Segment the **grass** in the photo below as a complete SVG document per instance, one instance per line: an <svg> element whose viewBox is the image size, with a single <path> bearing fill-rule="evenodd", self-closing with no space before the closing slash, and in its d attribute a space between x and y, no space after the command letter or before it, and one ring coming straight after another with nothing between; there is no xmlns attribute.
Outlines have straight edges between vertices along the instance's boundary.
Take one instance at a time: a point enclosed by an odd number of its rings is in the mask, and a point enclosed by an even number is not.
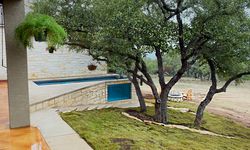
<svg viewBox="0 0 250 150"><path fill-rule="evenodd" d="M250 139L250 128L248 128L240 124L236 123L231 120L224 117L205 112L202 128L209 131L224 135L246 138ZM194 115L190 113L184 113L178 112L171 110L169 110L169 118L171 123L176 124L184 124L190 127L192 127L195 116L196 115ZM188 108L192 111L195 112L197 108L197 105L193 103L185 102L179 103L171 102L167 105L174 107L184 108Z"/></svg>
<svg viewBox="0 0 250 150"><path fill-rule="evenodd" d="M220 134L234 136L234 139L229 139L225 138L199 134L184 130L176 129L172 129L155 125L147 125L124 116L120 113L125 109L115 109L108 109L77 112L75 111L61 114L62 118L84 139L96 150L111 150L124 149L147 150L199 150L247 150L250 146L250 129L235 123L225 118L206 113L205 117L205 121L202 127L207 130ZM183 113L169 109L169 119L170 123L191 126L194 118L194 115L190 113ZM194 108L193 104L185 103L170 103L169 106ZM148 114L152 115L154 111L154 107L148 107Z"/></svg>

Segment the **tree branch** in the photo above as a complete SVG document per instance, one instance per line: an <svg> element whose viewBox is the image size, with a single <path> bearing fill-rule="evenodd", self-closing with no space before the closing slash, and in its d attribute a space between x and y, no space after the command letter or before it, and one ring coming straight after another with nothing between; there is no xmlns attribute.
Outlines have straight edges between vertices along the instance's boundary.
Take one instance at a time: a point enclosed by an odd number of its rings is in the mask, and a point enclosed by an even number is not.
<svg viewBox="0 0 250 150"><path fill-rule="evenodd" d="M153 93L155 98L156 98L157 102L160 103L161 101L161 99L159 95L158 90L155 85L152 78L148 72L147 69L147 67L144 61L142 60L140 60L140 61L139 60L137 64L136 62L136 67L140 70L141 74L142 72L143 74L146 78L149 83L149 85ZM140 67L139 63L139 61L141 65Z"/></svg>
<svg viewBox="0 0 250 150"><path fill-rule="evenodd" d="M215 12L217 13L214 13L207 17L201 22L202 26L201 30L202 32L205 28L205 24L211 20L219 16L229 16L239 12L236 11L228 12L224 10L220 10L222 9L218 6L216 7L218 7L218 11Z"/></svg>
<svg viewBox="0 0 250 150"><path fill-rule="evenodd" d="M163 0L157 0L160 1L162 3L162 7L167 11L171 12L175 12L176 10L169 7L171 6L167 5L167 3Z"/></svg>
<svg viewBox="0 0 250 150"><path fill-rule="evenodd" d="M156 54L155 52L155 54L157 58L158 68L158 72L159 82L162 90L164 89L165 85L164 71L163 66L163 62L162 55L160 47L155 47Z"/></svg>
<svg viewBox="0 0 250 150"><path fill-rule="evenodd" d="M216 93L226 92L227 87L234 81L242 77L242 76L249 75L250 75L250 72L244 72L239 74L238 74L234 76L227 80L225 84L224 84L222 88L216 90Z"/></svg>
<svg viewBox="0 0 250 150"><path fill-rule="evenodd" d="M135 74L133 70L128 70L128 72L133 74L133 76L134 76L142 81L146 84L150 86L150 84L143 76L136 73Z"/></svg>
<svg viewBox="0 0 250 150"><path fill-rule="evenodd" d="M63 44L71 46L77 46L84 49L90 49L90 46L86 44L77 42L66 42Z"/></svg>
<svg viewBox="0 0 250 150"><path fill-rule="evenodd" d="M89 55L93 57L93 59L100 61L103 61L109 63L110 61L108 59L101 56L95 54L90 51L92 50L88 50Z"/></svg>
<svg viewBox="0 0 250 150"><path fill-rule="evenodd" d="M165 89L170 90L181 78L186 71L188 69L189 65L188 61L186 59L182 59L181 63L182 63L181 67L177 72L169 81L165 86Z"/></svg>
<svg viewBox="0 0 250 150"><path fill-rule="evenodd" d="M184 40L184 31L183 22L181 17L181 13L179 11L180 7L181 9L182 0L177 0L177 9L178 13L177 13L176 17L178 25L178 37L180 50L182 59L186 57L186 52Z"/></svg>
<svg viewBox="0 0 250 150"><path fill-rule="evenodd" d="M171 7L167 4L166 3L164 0L156 0L156 2L161 10L163 15L164 15L165 21L167 21L176 15L186 10L187 8L188 10L188 7L184 7L178 10L179 9L175 9L169 8Z"/></svg>
<svg viewBox="0 0 250 150"><path fill-rule="evenodd" d="M186 50L187 52L190 48L191 50L190 54L186 55L185 59L188 60L192 57L194 56L198 56L196 55L199 54L200 50L202 50L202 48L200 48L210 40L210 38L208 37L200 37L195 40L191 41L190 42L186 48Z"/></svg>
<svg viewBox="0 0 250 150"><path fill-rule="evenodd" d="M210 59L207 59L208 64L210 68L211 73L210 71L212 84L211 88L216 89L217 87L217 82L216 73L216 69L214 61Z"/></svg>
<svg viewBox="0 0 250 150"><path fill-rule="evenodd" d="M138 74L138 67L137 67L139 62L137 60L135 63L135 66L133 70L130 70L129 67L130 68L128 63L125 63L127 68L129 68L126 70L130 73L134 74L132 75L144 82L145 84L149 85L150 84L149 81L146 80L143 76Z"/></svg>
<svg viewBox="0 0 250 150"><path fill-rule="evenodd" d="M64 28L68 31L81 33L85 33L86 34L90 32L87 30L78 29L74 29L70 27L69 27Z"/></svg>

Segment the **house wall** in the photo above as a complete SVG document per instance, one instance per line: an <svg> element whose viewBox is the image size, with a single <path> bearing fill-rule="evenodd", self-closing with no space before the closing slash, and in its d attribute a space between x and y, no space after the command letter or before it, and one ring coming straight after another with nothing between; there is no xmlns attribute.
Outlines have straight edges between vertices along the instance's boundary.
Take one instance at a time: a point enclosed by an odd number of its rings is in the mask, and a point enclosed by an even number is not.
<svg viewBox="0 0 250 150"><path fill-rule="evenodd" d="M27 50L28 54L28 63L29 77L30 79L47 78L61 78L75 76L92 76L106 74L107 72L106 65L105 63L99 64L98 65L97 69L94 71L89 71L87 67L92 61L93 63L92 57L87 54L86 52L78 53L72 50L70 50L65 46L58 49L57 50L57 51L52 54L50 53L46 50L47 44L43 42L39 43L40 42L35 42L34 44L34 48Z"/></svg>

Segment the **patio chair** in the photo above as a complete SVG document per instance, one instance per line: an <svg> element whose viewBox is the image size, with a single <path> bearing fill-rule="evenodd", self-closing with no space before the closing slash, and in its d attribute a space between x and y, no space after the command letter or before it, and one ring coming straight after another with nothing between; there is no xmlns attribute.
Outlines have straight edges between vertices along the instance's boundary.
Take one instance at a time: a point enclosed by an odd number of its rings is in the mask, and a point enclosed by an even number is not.
<svg viewBox="0 0 250 150"><path fill-rule="evenodd" d="M189 89L186 93L185 95L184 93L183 99L188 101L192 101L192 97L193 93L192 95L192 89Z"/></svg>

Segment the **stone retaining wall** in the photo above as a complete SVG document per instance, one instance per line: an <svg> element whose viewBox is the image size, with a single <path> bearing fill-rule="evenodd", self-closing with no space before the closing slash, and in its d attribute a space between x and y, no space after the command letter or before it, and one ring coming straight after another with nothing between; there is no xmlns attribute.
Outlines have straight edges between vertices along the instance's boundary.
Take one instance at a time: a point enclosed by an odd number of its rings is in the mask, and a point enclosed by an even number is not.
<svg viewBox="0 0 250 150"><path fill-rule="evenodd" d="M101 83L87 87L68 93L40 102L31 105L30 107L30 111L33 112L38 111L44 109L58 107L72 107L82 105L102 104L108 104L113 102L107 102L107 86L111 84L116 84L129 83L131 82L127 80L123 80L121 81L117 80L115 81L109 81ZM136 100L136 97L134 88L132 85L132 100Z"/></svg>

